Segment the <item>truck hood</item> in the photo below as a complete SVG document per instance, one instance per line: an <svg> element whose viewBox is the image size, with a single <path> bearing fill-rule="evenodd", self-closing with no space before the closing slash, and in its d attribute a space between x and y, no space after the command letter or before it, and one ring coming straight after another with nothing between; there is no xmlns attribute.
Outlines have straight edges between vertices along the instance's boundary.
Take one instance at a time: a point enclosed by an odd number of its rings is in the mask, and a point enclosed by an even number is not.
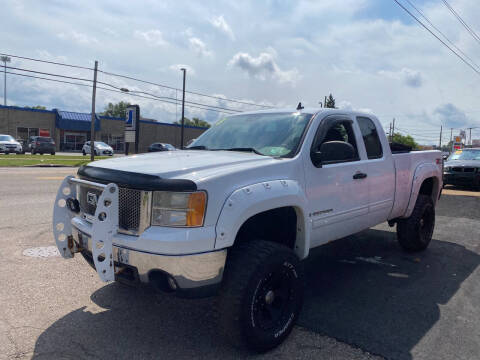
<svg viewBox="0 0 480 360"><path fill-rule="evenodd" d="M452 160L444 163L444 167L479 167L480 169L480 160Z"/></svg>
<svg viewBox="0 0 480 360"><path fill-rule="evenodd" d="M244 169L262 166L281 161L268 156L264 156L251 153L228 151L183 150L181 151L173 151L157 152L110 159L93 162L88 165L90 167L96 167L106 169L118 170L158 176L165 179L186 179L194 181L205 180L211 177Z"/></svg>

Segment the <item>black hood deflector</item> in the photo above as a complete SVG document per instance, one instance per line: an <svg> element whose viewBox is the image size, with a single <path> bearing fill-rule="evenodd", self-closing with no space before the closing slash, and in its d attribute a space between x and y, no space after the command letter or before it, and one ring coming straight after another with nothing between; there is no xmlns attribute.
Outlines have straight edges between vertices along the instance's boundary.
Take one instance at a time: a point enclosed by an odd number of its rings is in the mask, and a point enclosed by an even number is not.
<svg viewBox="0 0 480 360"><path fill-rule="evenodd" d="M154 175L131 172L90 166L81 166L77 173L80 177L103 183L114 183L121 187L149 191L175 191L184 192L197 190L197 186L193 181L184 179L164 179L158 176Z"/></svg>

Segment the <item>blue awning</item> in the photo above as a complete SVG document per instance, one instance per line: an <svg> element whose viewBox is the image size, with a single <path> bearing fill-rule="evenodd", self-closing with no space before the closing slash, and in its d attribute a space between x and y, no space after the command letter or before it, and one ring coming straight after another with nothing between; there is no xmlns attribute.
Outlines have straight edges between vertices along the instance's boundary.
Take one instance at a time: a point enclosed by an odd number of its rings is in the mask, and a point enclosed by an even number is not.
<svg viewBox="0 0 480 360"><path fill-rule="evenodd" d="M65 111L56 110L57 114L56 121L56 127L62 129L66 130L81 131L90 131L91 127L91 114ZM100 131L100 122L98 116L95 116L95 131Z"/></svg>

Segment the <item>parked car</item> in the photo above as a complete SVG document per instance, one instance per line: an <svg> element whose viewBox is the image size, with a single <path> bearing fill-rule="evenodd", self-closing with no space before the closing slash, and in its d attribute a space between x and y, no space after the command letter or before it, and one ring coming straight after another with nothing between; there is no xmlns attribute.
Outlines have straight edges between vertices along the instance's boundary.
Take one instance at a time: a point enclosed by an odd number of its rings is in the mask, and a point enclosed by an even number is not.
<svg viewBox="0 0 480 360"><path fill-rule="evenodd" d="M444 165L444 185L450 184L455 185L475 187L480 190L480 148L463 148L465 149L458 150L451 154Z"/></svg>
<svg viewBox="0 0 480 360"><path fill-rule="evenodd" d="M303 295L304 272L301 260L308 257L310 249L388 221L391 226L396 225L399 245L408 252L424 251L431 241L435 220L435 208L442 189L442 155L440 151L427 151L392 153L381 124L374 115L351 111L331 109L302 109L262 111L232 115L205 132L187 150L96 161L80 168L76 176L66 176L58 191L53 216L53 232L60 254L66 259L78 252L94 267L103 282L119 280L150 283L159 290L190 298L218 294L219 334L238 345L244 344L257 351L265 351L279 345L290 333L301 311Z"/></svg>
<svg viewBox="0 0 480 360"><path fill-rule="evenodd" d="M177 149L173 146L173 145L165 143L152 143L148 148L148 152L170 151L173 151Z"/></svg>
<svg viewBox="0 0 480 360"><path fill-rule="evenodd" d="M56 149L54 140L50 137L34 136L33 138L32 136L32 141L29 146L30 146L30 151L32 155L34 155L38 153L41 155L45 154L43 153L48 153L52 155L55 155L55 151Z"/></svg>
<svg viewBox="0 0 480 360"><path fill-rule="evenodd" d="M9 135L0 134L0 153L8 154L12 153L16 153L18 154L22 153L23 149L22 150L22 145L11 136Z"/></svg>
<svg viewBox="0 0 480 360"><path fill-rule="evenodd" d="M94 154L98 156L103 156L107 155L109 156L113 156L114 152L112 147L109 145L103 142L95 141L94 144ZM83 145L82 149L82 153L85 157L86 154L90 154L91 150L91 145L90 141L88 141Z"/></svg>

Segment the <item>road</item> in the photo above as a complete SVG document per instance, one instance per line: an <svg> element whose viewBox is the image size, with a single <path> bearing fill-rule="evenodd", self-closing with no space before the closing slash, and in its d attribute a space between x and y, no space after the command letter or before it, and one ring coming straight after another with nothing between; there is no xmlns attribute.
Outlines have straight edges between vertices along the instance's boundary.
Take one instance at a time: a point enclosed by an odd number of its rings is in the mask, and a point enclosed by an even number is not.
<svg viewBox="0 0 480 360"><path fill-rule="evenodd" d="M281 347L263 356L253 355L242 350L230 348L219 339L212 315L212 299L186 300L155 293L147 287L138 288L100 282L95 272L78 256L71 260L63 260L57 256L32 257L35 248L52 246L51 215L56 190L64 176L75 173L75 168L0 168L0 177L0 311L0 358L73 359L233 358L336 359L477 359L480 352L480 272L480 198L479 193L447 190L443 196L437 209L437 224L433 242L427 251L418 255L409 255L399 250L393 230L385 224L314 250L305 264L307 277L305 306L298 324L289 338Z"/></svg>

